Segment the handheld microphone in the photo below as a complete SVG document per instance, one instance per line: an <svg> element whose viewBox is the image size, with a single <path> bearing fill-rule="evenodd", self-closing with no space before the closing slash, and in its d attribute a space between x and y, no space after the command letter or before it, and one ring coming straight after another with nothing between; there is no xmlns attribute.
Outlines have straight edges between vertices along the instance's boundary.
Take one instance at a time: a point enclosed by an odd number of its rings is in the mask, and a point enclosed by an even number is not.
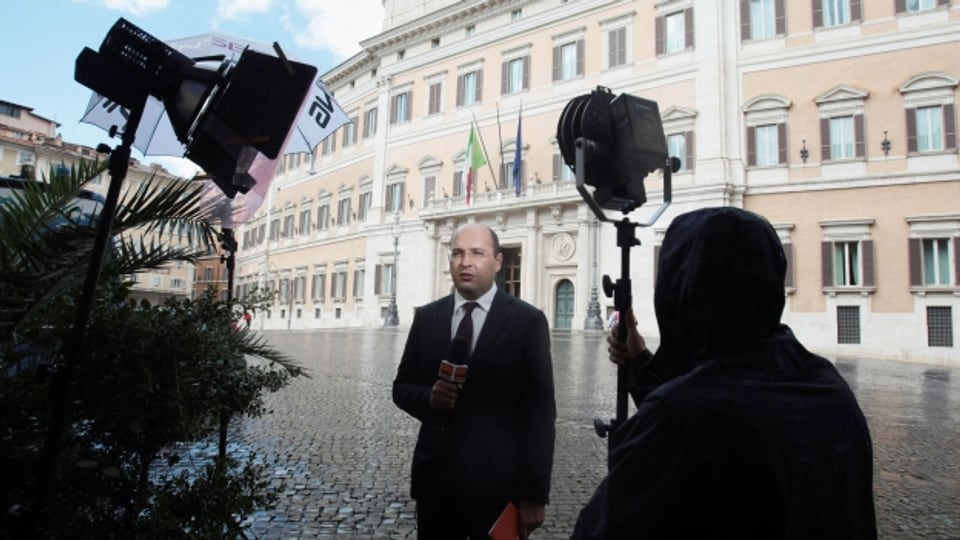
<svg viewBox="0 0 960 540"><path fill-rule="evenodd" d="M456 384L460 384L464 382L466 378L468 369L467 360L469 356L469 344L466 338L462 336L456 336L451 342L448 351L446 359L442 360L437 377Z"/></svg>

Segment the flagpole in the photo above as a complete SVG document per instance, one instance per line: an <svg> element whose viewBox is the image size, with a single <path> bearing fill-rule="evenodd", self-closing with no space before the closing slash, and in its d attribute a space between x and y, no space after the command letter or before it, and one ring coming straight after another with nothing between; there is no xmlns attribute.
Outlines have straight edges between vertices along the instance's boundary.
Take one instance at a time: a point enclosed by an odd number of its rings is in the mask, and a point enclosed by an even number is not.
<svg viewBox="0 0 960 540"><path fill-rule="evenodd" d="M485 155L489 157L489 153L487 150L474 113L473 116L473 121L476 128L476 131ZM487 159L487 164L491 171L491 175L496 183L496 175L493 169L492 170L492 165L489 159Z"/></svg>
<svg viewBox="0 0 960 540"><path fill-rule="evenodd" d="M503 165L504 164L503 157L503 148L502 131L502 127L500 118L499 105L500 104L496 103L496 111L497 119L499 151L498 154L500 158L499 163L499 170L505 173Z"/></svg>

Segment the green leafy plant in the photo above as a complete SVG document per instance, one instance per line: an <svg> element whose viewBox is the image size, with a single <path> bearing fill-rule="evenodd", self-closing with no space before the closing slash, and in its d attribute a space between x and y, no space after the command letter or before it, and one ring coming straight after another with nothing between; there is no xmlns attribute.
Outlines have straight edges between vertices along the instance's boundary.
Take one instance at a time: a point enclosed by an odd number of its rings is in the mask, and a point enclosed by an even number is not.
<svg viewBox="0 0 960 540"><path fill-rule="evenodd" d="M148 179L122 199L113 226L114 238L102 273L85 338L70 420L59 458L45 526L49 538L237 538L245 516L274 500L252 459L242 464L228 457L184 465L179 448L209 438L218 431L221 414L256 416L263 413L263 393L280 390L304 371L254 333L236 326L240 306L220 301L213 289L196 299L170 299L155 305L131 300L131 274L175 261L192 262L212 245L217 236L200 203L200 187L194 183ZM43 185L30 185L0 207L0 405L0 537L17 535L29 520L43 444L48 431L52 380L58 376L76 313L76 299L89 262L97 221L83 220L72 209L85 181L103 172L102 164L82 164L64 175L51 175Z"/></svg>

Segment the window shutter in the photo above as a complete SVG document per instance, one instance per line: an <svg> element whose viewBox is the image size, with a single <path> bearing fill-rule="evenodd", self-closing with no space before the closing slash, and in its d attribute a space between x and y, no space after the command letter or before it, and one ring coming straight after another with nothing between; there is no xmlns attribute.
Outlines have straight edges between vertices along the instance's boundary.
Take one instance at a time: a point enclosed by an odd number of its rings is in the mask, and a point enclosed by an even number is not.
<svg viewBox="0 0 960 540"><path fill-rule="evenodd" d="M618 39L617 38L618 34L617 30L612 30L607 32L608 49L607 50L607 66L610 67L618 65L617 62Z"/></svg>
<svg viewBox="0 0 960 540"><path fill-rule="evenodd" d="M918 140L916 126L916 109L908 108L906 109L907 137L907 142L908 152L917 152L918 148Z"/></svg>
<svg viewBox="0 0 960 540"><path fill-rule="evenodd" d="M747 162L748 166L756 166L756 142L755 127L751 126L747 126Z"/></svg>
<svg viewBox="0 0 960 540"><path fill-rule="evenodd" d="M786 271L784 281L784 286L787 288L794 288L794 269L793 271L794 263L793 259L794 257L793 252L794 252L792 243L783 243L783 247L786 263Z"/></svg>
<svg viewBox="0 0 960 540"><path fill-rule="evenodd" d="M430 86L429 93L429 97L428 114L434 114L439 112L440 108L440 92L441 88L440 83L435 83Z"/></svg>
<svg viewBox="0 0 960 540"><path fill-rule="evenodd" d="M398 208L402 211L403 209L403 204L405 200L405 183L400 183L398 197L399 195Z"/></svg>
<svg viewBox="0 0 960 540"><path fill-rule="evenodd" d="M862 15L861 0L850 0L850 4L851 22L860 21L862 20Z"/></svg>
<svg viewBox="0 0 960 540"><path fill-rule="evenodd" d="M585 42L582 38L581 39L576 42L576 74L581 77L584 73Z"/></svg>
<svg viewBox="0 0 960 540"><path fill-rule="evenodd" d="M464 101L464 75L460 74L457 78L457 83L456 104L458 107L463 105Z"/></svg>
<svg viewBox="0 0 960 540"><path fill-rule="evenodd" d="M786 31L785 30L785 0L775 0L775 31L777 35L784 35Z"/></svg>
<svg viewBox="0 0 960 540"><path fill-rule="evenodd" d="M507 163L501 163L499 166L498 188L502 188L506 187L507 183L507 178L509 174L508 171L508 167Z"/></svg>
<svg viewBox="0 0 960 540"><path fill-rule="evenodd" d="M910 238L908 241L909 279L910 286L918 286L922 285L922 241L918 238Z"/></svg>
<svg viewBox="0 0 960 540"><path fill-rule="evenodd" d="M406 122L411 120L413 116L413 112L414 104L413 100L412 91L409 91L404 93L406 97L406 116L402 120Z"/></svg>
<svg viewBox="0 0 960 540"><path fill-rule="evenodd" d="M693 7L684 10L685 24L685 49L691 49L695 47L694 40L695 35L694 32L694 28Z"/></svg>
<svg viewBox="0 0 960 540"><path fill-rule="evenodd" d="M896 13L902 13L906 12L906 0L895 0L895 9Z"/></svg>
<svg viewBox="0 0 960 540"><path fill-rule="evenodd" d="M561 51L560 46L555 46L553 50L552 81L556 81L560 80L561 72Z"/></svg>
<svg viewBox="0 0 960 540"><path fill-rule="evenodd" d="M750 4L750 0L740 0L740 18L741 40L746 41L750 39L751 35Z"/></svg>
<svg viewBox="0 0 960 540"><path fill-rule="evenodd" d="M833 243L829 241L824 241L821 245L822 284L823 288L831 287L834 285L833 262Z"/></svg>
<svg viewBox="0 0 960 540"><path fill-rule="evenodd" d="M461 188L463 181L463 175L462 171L458 171L454 173L453 189L452 190L454 197L461 195Z"/></svg>
<svg viewBox="0 0 960 540"><path fill-rule="evenodd" d="M658 16L655 21L655 45L656 55L661 55L665 54L665 22L663 16Z"/></svg>
<svg viewBox="0 0 960 540"><path fill-rule="evenodd" d="M811 0L812 5L813 21L813 26L815 29L823 26L822 0Z"/></svg>
<svg viewBox="0 0 960 540"><path fill-rule="evenodd" d="M378 263L375 267L375 272L374 295L379 295L383 292L382 281L382 265Z"/></svg>
<svg viewBox="0 0 960 540"><path fill-rule="evenodd" d="M695 153L695 138L694 131L691 130L685 133L686 141L687 154L686 159L686 169L691 171L694 169Z"/></svg>
<svg viewBox="0 0 960 540"><path fill-rule="evenodd" d="M560 154L553 154L552 173L552 180L555 182L559 182L561 175L561 168L563 165L562 159Z"/></svg>
<svg viewBox="0 0 960 540"><path fill-rule="evenodd" d="M787 162L787 140L786 123L781 123L777 125L778 147L778 164L784 164Z"/></svg>
<svg viewBox="0 0 960 540"><path fill-rule="evenodd" d="M482 100L483 73L483 71L478 69L476 79L476 98L477 102L483 101Z"/></svg>
<svg viewBox="0 0 960 540"><path fill-rule="evenodd" d="M956 133L956 126L954 108L954 104L950 103L942 106L944 121L945 149L953 150L957 148Z"/></svg>
<svg viewBox="0 0 960 540"><path fill-rule="evenodd" d="M501 95L509 94L509 68L510 62L506 61L501 64Z"/></svg>
<svg viewBox="0 0 960 540"><path fill-rule="evenodd" d="M337 285L338 273L334 272L331 276L330 298L337 299Z"/></svg>
<svg viewBox="0 0 960 540"><path fill-rule="evenodd" d="M389 211L393 209L393 192L392 185L387 185L386 194L385 209Z"/></svg>
<svg viewBox="0 0 960 540"><path fill-rule="evenodd" d="M956 237L953 239L954 255L954 268L953 268L955 280L955 285L960 285L960 237Z"/></svg>
<svg viewBox="0 0 960 540"><path fill-rule="evenodd" d="M938 0L938 5L950 5L951 1L952 0Z"/></svg>
<svg viewBox="0 0 960 540"><path fill-rule="evenodd" d="M829 161L831 157L830 122L830 118L821 118L820 123L820 129L822 161Z"/></svg>
<svg viewBox="0 0 960 540"><path fill-rule="evenodd" d="M354 299L359 296L358 284L359 280L359 270L354 270L353 277L354 277L352 291Z"/></svg>
<svg viewBox="0 0 960 540"><path fill-rule="evenodd" d="M861 113L853 116L854 125L855 147L855 157L864 157L865 153L865 138L864 117Z"/></svg>
<svg viewBox="0 0 960 540"><path fill-rule="evenodd" d="M874 287L876 284L875 269L874 240L861 240L863 277L862 281L864 286L869 287Z"/></svg>
<svg viewBox="0 0 960 540"><path fill-rule="evenodd" d="M525 90L529 89L530 85L529 81L530 73L530 55L523 57L523 69L522 67L523 75L522 88Z"/></svg>
<svg viewBox="0 0 960 540"><path fill-rule="evenodd" d="M390 102L391 102L390 121L391 124L395 124L397 121L397 116L398 110L397 104L399 95L394 95L396 96L392 96Z"/></svg>

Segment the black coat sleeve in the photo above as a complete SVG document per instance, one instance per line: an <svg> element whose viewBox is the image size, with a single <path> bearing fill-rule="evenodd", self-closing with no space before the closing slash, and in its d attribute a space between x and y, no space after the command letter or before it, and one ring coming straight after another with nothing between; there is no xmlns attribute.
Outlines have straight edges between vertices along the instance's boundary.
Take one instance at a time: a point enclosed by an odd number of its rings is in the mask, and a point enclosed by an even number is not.
<svg viewBox="0 0 960 540"><path fill-rule="evenodd" d="M395 404L410 415L427 424L438 424L443 421L444 413L430 408L430 391L437 378L435 368L431 371L431 367L439 361L432 358L427 351L429 327L428 315L423 308L416 310L393 385L392 396Z"/></svg>
<svg viewBox="0 0 960 540"><path fill-rule="evenodd" d="M521 459L519 490L520 499L543 504L548 503L555 439L555 429L556 409L549 332L546 319L542 311L537 310L533 322L529 330L525 356L525 390L524 425L521 430L525 437Z"/></svg>

